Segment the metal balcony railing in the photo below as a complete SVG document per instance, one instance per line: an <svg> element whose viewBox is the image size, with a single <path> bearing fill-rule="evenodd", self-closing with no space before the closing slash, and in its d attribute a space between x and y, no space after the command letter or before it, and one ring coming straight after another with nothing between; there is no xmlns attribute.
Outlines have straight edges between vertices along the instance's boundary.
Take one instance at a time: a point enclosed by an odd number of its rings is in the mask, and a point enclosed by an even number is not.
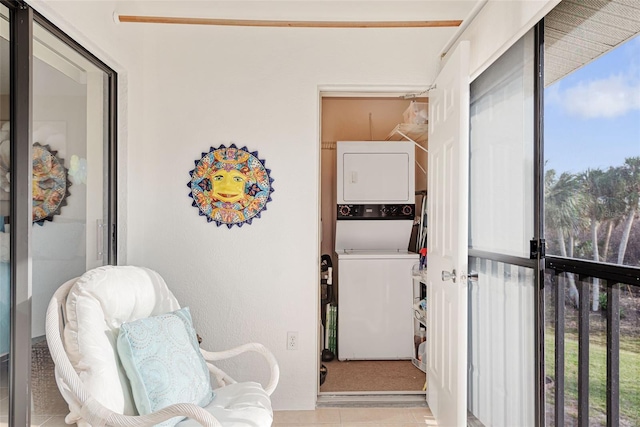
<svg viewBox="0 0 640 427"><path fill-rule="evenodd" d="M600 263L575 259L547 256L545 281L552 301L552 306L547 308L546 313L553 311L552 319L545 319L546 326L553 326L554 362L553 373L547 365L547 379L552 390L554 412L550 422L550 410L547 408L547 425L564 426L568 409L565 402L567 381L566 334L567 303L574 303L567 301L567 287L574 283L578 291L577 326L578 361L577 366L577 403L571 402L577 410L577 426L601 425L603 420L590 420L590 407L594 404L590 400L590 316L592 312L593 284L598 284L606 305L606 348L606 426L621 426L620 387L620 327L621 317L620 300L621 292L629 292L640 287L640 268ZM577 332L573 330L569 333L573 335Z"/></svg>

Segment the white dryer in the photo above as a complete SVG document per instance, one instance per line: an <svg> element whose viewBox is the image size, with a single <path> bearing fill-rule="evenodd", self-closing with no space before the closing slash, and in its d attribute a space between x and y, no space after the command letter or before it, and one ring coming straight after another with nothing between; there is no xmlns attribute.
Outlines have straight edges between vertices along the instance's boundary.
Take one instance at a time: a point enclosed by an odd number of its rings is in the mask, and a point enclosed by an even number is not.
<svg viewBox="0 0 640 427"><path fill-rule="evenodd" d="M418 261L419 255L408 251L415 210L414 175L414 145L410 142L337 142L337 192L336 251L338 262L338 360L377 360L410 359L414 356L412 307L413 293L412 266Z"/></svg>

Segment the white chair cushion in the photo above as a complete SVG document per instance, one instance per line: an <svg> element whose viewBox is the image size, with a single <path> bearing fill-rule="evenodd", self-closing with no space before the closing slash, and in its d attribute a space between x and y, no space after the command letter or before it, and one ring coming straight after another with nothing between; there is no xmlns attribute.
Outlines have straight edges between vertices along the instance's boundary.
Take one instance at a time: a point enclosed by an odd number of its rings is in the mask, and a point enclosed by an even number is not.
<svg viewBox="0 0 640 427"><path fill-rule="evenodd" d="M224 387L215 389L215 398L204 409L216 417L219 422L226 427L271 426L273 419L273 413L269 397L260 384L253 382L242 382L228 385ZM199 423L191 419L188 419L177 424L176 427L201 427Z"/></svg>
<svg viewBox="0 0 640 427"><path fill-rule="evenodd" d="M145 268L129 266L125 267L104 266L90 271L80 277L70 291L66 303L66 321L64 332L64 343L70 360L87 390L95 399L111 410L123 414L135 416L136 412L127 378L118 358L116 344L120 326L124 321L131 321L177 310L181 307L162 279L156 272ZM77 419L79 414L70 413L68 420Z"/></svg>

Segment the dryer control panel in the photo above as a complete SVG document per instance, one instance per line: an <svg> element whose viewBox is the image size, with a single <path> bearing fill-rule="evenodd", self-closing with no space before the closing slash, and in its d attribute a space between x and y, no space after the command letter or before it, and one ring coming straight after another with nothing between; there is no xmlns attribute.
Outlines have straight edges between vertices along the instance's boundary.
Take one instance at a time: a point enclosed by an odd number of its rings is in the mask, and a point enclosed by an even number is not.
<svg viewBox="0 0 640 427"><path fill-rule="evenodd" d="M415 204L339 204L337 207L337 220L414 220Z"/></svg>

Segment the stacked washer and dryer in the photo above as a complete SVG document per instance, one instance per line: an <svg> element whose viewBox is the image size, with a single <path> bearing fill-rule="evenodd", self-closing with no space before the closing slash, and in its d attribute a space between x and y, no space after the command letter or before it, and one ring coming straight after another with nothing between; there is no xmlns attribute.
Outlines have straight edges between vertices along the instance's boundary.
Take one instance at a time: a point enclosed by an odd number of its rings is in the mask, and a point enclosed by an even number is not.
<svg viewBox="0 0 640 427"><path fill-rule="evenodd" d="M338 264L338 360L380 360L411 359L414 355L412 304L413 292L412 266L418 262L419 255L408 251L415 211L415 148L413 142L363 141L337 142L337 212L335 246Z"/></svg>

